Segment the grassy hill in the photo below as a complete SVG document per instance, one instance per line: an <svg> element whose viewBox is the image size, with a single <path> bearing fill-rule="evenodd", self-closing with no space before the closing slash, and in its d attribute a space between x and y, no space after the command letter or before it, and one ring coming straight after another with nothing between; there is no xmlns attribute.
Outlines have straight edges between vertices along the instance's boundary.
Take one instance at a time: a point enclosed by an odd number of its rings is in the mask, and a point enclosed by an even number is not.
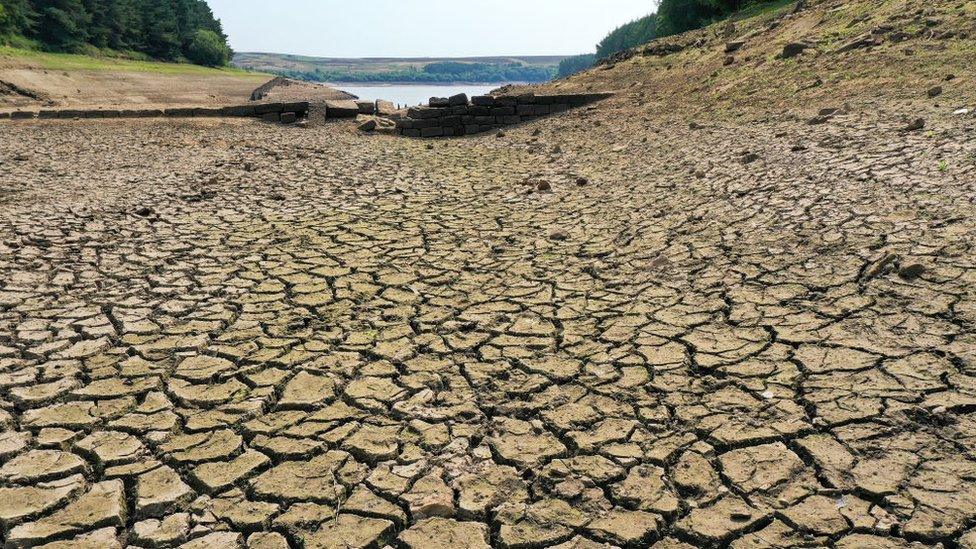
<svg viewBox="0 0 976 549"><path fill-rule="evenodd" d="M232 63L237 67L314 81L349 82L447 82L454 81L504 83L515 81L530 82L541 82L550 79L565 56L516 56L449 58L328 58L268 53L242 52L235 54Z"/></svg>

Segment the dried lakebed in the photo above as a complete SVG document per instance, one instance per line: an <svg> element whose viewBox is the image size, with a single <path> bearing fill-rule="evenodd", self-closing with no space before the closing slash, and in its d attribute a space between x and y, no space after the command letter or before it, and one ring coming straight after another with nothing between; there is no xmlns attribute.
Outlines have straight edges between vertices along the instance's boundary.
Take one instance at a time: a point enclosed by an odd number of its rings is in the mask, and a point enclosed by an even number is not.
<svg viewBox="0 0 976 549"><path fill-rule="evenodd" d="M929 127L949 137L935 142L883 115L844 115L816 128L800 121L698 126L667 119L651 132L639 117L621 117L627 100L619 98L495 135L433 142L357 135L350 126L299 129L243 120L33 121L3 126L0 153L0 519L7 547L396 547L405 548L788 547L974 547L976 513L976 270L973 143L957 120L930 118ZM939 170L934 155L951 160L952 170Z"/></svg>

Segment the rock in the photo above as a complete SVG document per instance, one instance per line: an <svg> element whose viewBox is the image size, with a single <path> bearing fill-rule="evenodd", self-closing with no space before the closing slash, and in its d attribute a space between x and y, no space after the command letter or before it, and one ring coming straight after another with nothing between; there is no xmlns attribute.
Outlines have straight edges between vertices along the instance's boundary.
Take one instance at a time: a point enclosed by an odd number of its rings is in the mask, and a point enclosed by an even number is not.
<svg viewBox="0 0 976 549"><path fill-rule="evenodd" d="M31 547L55 538L60 538L101 527L111 526L124 527L126 523L126 507L124 486L121 480L113 480L94 484L89 491L62 509L37 521L14 527L7 536L7 548Z"/></svg>
<svg viewBox="0 0 976 549"><path fill-rule="evenodd" d="M376 110L376 102L363 100L357 100L356 103L359 109L359 113L366 115L371 115L375 114Z"/></svg>
<svg viewBox="0 0 976 549"><path fill-rule="evenodd" d="M927 91L927 95L929 98L933 98L937 97L943 93L943 88L940 86L936 86L931 88Z"/></svg>
<svg viewBox="0 0 976 549"><path fill-rule="evenodd" d="M364 132L372 132L376 130L377 126L377 122L375 119L371 119L364 122L358 126L358 130Z"/></svg>
<svg viewBox="0 0 976 549"><path fill-rule="evenodd" d="M918 278L927 271L925 266L919 263L915 263L903 267L899 269L898 274L900 277L906 280L913 280Z"/></svg>
<svg viewBox="0 0 976 549"><path fill-rule="evenodd" d="M428 106L432 108L445 108L450 106L450 99L447 98L431 97L428 102Z"/></svg>
<svg viewBox="0 0 976 549"><path fill-rule="evenodd" d="M403 546L408 549L490 549L488 542L488 529L485 524L473 522L460 522L455 520L442 518L432 518L417 523L407 530L401 533L398 539Z"/></svg>
<svg viewBox="0 0 976 549"><path fill-rule="evenodd" d="M297 114L293 112L285 112L280 114L280 123L283 124L288 125L296 123L298 119Z"/></svg>
<svg viewBox="0 0 976 549"><path fill-rule="evenodd" d="M589 180L585 177L578 177L576 181L577 186L585 186L589 184Z"/></svg>
<svg viewBox="0 0 976 549"><path fill-rule="evenodd" d="M355 101L351 100L331 100L325 102L325 116L327 119L350 118L354 118L360 114L359 107Z"/></svg>
<svg viewBox="0 0 976 549"><path fill-rule="evenodd" d="M450 97L448 100L448 106L464 106L468 104L468 98L466 94L462 93Z"/></svg>
<svg viewBox="0 0 976 549"><path fill-rule="evenodd" d="M760 158L758 154L754 153L745 153L740 159L740 163L745 165L752 163L756 161Z"/></svg>
<svg viewBox="0 0 976 549"><path fill-rule="evenodd" d="M927 122L922 118L916 118L907 125L905 126L904 131L908 132L921 130L925 128Z"/></svg>
<svg viewBox="0 0 976 549"><path fill-rule="evenodd" d="M496 133L496 137L498 138L502 138L506 136L506 133L503 131L499 131Z"/></svg>
<svg viewBox="0 0 976 549"><path fill-rule="evenodd" d="M725 66L729 66L735 63L735 58L732 56L726 56L723 61L723 65Z"/></svg>
<svg viewBox="0 0 976 549"><path fill-rule="evenodd" d="M568 240L569 236L566 232L562 231L555 231L550 234L550 239L554 241L564 241Z"/></svg>
<svg viewBox="0 0 976 549"><path fill-rule="evenodd" d="M724 52L725 51L726 54L730 54L736 52L744 46L745 42L743 41L731 41L726 43Z"/></svg>
<svg viewBox="0 0 976 549"><path fill-rule="evenodd" d="M397 111L396 106L392 102L384 100L376 100L376 114L383 116L389 116L394 115Z"/></svg>
<svg viewBox="0 0 976 549"><path fill-rule="evenodd" d="M149 207L144 206L138 208L133 212L140 217L149 217L154 213L153 209Z"/></svg>
<svg viewBox="0 0 976 549"><path fill-rule="evenodd" d="M538 191L543 192L551 191L552 189L551 184L546 181L542 181L538 183L536 187Z"/></svg>
<svg viewBox="0 0 976 549"><path fill-rule="evenodd" d="M800 42L792 42L784 45L781 57L784 59L789 59L798 56L808 49L812 48L812 46L806 43Z"/></svg>

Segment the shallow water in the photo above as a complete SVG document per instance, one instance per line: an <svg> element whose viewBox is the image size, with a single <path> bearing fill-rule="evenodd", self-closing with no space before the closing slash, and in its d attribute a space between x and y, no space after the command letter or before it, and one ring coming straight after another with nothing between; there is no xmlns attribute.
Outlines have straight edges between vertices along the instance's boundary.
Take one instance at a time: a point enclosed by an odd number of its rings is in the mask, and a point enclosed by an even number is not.
<svg viewBox="0 0 976 549"><path fill-rule="evenodd" d="M461 93L465 93L470 97L485 94L505 84L480 84L422 85L365 85L334 83L329 85L357 96L361 99L371 100L380 99L388 100L402 107L416 106L427 103L431 97L447 97Z"/></svg>

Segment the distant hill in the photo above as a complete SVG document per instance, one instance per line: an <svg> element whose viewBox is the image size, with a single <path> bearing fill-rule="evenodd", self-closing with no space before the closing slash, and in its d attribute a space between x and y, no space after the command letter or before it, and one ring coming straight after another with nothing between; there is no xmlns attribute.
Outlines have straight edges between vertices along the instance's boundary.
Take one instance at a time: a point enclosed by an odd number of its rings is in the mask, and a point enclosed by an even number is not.
<svg viewBox="0 0 976 549"><path fill-rule="evenodd" d="M553 78L561 61L566 56L510 56L455 58L327 58L282 54L246 52L239 52L234 55L232 63L237 67L316 82L397 83L441 83L454 82L479 83L544 82Z"/></svg>

